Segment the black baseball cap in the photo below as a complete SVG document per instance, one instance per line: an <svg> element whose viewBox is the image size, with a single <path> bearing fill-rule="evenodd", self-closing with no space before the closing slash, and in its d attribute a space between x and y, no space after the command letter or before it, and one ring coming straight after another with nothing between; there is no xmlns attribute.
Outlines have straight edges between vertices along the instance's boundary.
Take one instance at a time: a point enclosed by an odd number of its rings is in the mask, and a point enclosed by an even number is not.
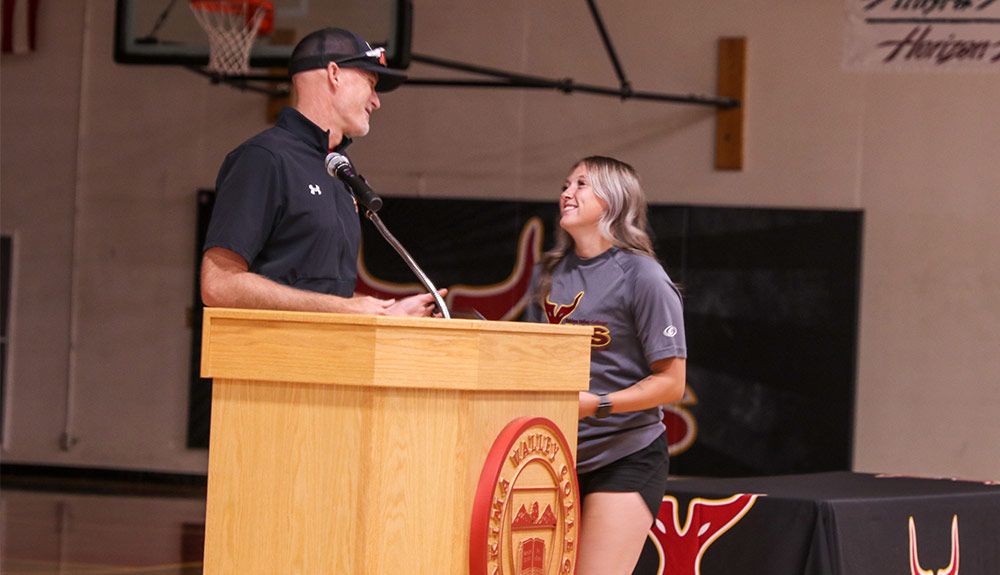
<svg viewBox="0 0 1000 575"><path fill-rule="evenodd" d="M356 68L371 71L379 75L375 89L379 92L386 92L396 88L406 80L406 73L386 67L384 48L374 48L358 35L348 30L330 27L313 32L304 37L293 50L289 63L289 74L293 75L308 70L324 68L332 61L342 67Z"/></svg>

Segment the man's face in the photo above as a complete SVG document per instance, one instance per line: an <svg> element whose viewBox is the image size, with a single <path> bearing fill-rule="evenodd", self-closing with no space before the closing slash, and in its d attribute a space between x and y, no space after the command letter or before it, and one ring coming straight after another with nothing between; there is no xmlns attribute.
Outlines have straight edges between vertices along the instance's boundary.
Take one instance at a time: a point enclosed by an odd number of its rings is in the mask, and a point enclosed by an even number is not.
<svg viewBox="0 0 1000 575"><path fill-rule="evenodd" d="M365 136L369 132L370 113L380 107L380 101L375 90L377 75L370 71L353 68L340 68L339 73L341 77L334 106L343 123L343 134L353 137Z"/></svg>

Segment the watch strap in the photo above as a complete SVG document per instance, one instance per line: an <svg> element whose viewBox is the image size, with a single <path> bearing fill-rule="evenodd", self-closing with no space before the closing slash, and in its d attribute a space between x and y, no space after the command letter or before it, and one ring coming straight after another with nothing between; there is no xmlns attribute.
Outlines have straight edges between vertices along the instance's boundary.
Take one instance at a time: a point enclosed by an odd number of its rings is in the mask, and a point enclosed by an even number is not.
<svg viewBox="0 0 1000 575"><path fill-rule="evenodd" d="M607 393L600 393L598 395L600 402L595 414L595 417L600 418L608 417L611 413L613 404Z"/></svg>

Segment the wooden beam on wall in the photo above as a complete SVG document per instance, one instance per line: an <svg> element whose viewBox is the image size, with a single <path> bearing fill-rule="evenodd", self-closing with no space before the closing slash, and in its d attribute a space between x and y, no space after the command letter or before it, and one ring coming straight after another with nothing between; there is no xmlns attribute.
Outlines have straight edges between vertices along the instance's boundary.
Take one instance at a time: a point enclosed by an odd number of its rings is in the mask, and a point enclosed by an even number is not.
<svg viewBox="0 0 1000 575"><path fill-rule="evenodd" d="M718 84L718 96L739 100L740 106L732 108L718 108L716 115L716 159L715 166L717 170L742 170L744 162L744 133L746 104L745 97L747 50L747 39L743 37L724 37L719 39Z"/></svg>
<svg viewBox="0 0 1000 575"><path fill-rule="evenodd" d="M284 96L269 96L267 101L266 112L266 117L268 124L273 125L276 123L278 114L283 106L293 106L295 102L295 98L293 84L289 81L289 94ZM289 46L294 46L297 42L296 30L281 28L274 30L271 35L271 42L274 45ZM280 76L288 74L287 69L269 69L270 73ZM271 88L277 88L278 84L273 84Z"/></svg>

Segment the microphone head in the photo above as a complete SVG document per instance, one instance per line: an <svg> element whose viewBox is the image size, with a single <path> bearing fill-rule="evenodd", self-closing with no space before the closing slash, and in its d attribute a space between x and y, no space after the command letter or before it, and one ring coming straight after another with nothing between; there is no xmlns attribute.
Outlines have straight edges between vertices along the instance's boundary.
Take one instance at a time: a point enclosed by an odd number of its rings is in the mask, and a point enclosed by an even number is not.
<svg viewBox="0 0 1000 575"><path fill-rule="evenodd" d="M361 176L355 173L349 159L345 156L336 152L330 152L325 161L329 175L344 182L356 201L372 213L377 212L382 206L382 201L371 189Z"/></svg>
<svg viewBox="0 0 1000 575"><path fill-rule="evenodd" d="M342 169L351 167L351 163L349 159L342 154L335 152L330 152L326 158L326 166L329 174L334 177L338 177L337 172Z"/></svg>

